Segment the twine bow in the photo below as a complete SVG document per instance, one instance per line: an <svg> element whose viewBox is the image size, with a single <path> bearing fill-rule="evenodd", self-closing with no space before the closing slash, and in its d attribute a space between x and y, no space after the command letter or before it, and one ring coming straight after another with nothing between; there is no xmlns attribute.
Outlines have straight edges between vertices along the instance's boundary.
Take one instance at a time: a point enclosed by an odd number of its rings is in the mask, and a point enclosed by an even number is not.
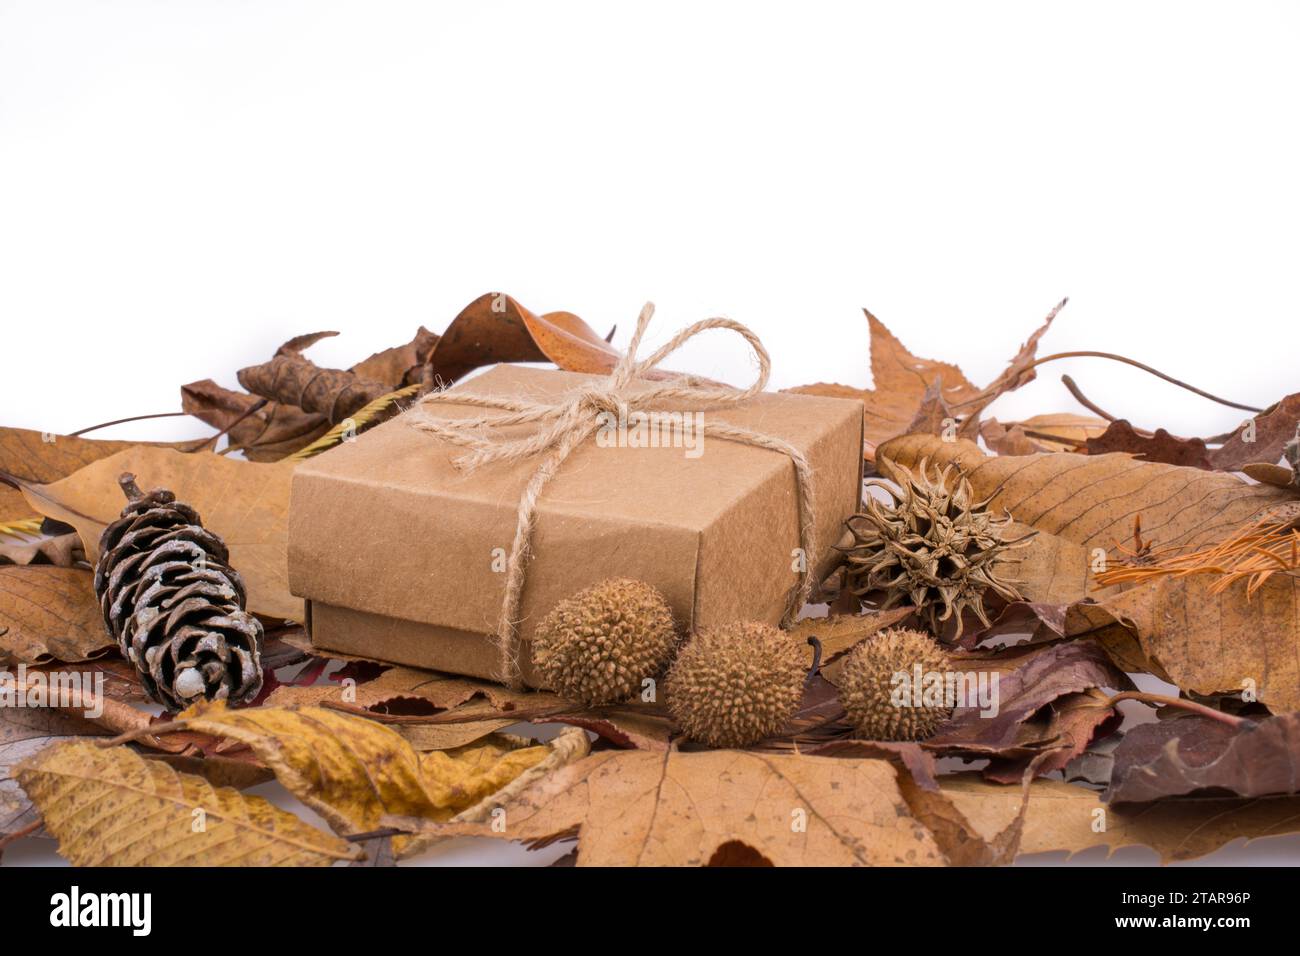
<svg viewBox="0 0 1300 956"><path fill-rule="evenodd" d="M515 462L544 455L519 500L516 528L506 567L506 586L496 639L500 657L501 680L514 688L521 686L517 627L538 497L572 451L601 427L605 412L625 424L633 413L655 414L655 406L664 403L735 407L762 392L768 381L771 360L758 337L744 325L725 318L711 318L690 325L646 359L638 361L636 356L644 333L655 311L652 303L645 304L627 350L607 378L571 391L556 401L532 401L471 394L462 390L433 392L419 401L421 413L408 416L412 426L451 444L471 450L452 461L465 472L496 461ZM738 389L686 375L633 390L630 386L694 336L714 328L730 329L744 338L759 362L759 375L748 388ZM703 434L776 451L790 458L796 470L799 515L800 583L786 610L789 620L812 592L812 563L817 559L811 467L800 450L778 438L715 420L703 423ZM437 402L473 406L505 413L458 419L430 415L428 405ZM533 432L519 438L501 434L498 429L535 424Z"/></svg>

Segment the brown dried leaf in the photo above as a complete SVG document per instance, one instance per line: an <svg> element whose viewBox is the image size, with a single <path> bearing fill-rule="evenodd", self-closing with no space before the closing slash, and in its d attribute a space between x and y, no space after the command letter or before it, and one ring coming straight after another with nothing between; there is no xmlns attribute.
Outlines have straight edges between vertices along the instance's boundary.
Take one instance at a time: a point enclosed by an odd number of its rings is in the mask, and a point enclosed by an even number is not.
<svg viewBox="0 0 1300 956"><path fill-rule="evenodd" d="M0 841L27 828L38 820L38 816L13 775L13 768L52 743L103 736L107 731L82 716L47 707L2 706L0 710Z"/></svg>
<svg viewBox="0 0 1300 956"><path fill-rule="evenodd" d="M821 383L793 388L790 392L863 400L865 408L865 458L870 461L875 459L876 447L884 441L907 432L911 424L919 418L928 422L946 408L962 420L961 432L974 436L981 411L998 397L1032 380L1035 372L1030 368L1039 338L1044 334L1061 306L1057 305L1045 322L1023 345L1006 370L985 389L975 387L955 365L916 357L874 316L865 310L871 331L871 365L873 389L856 389L842 385Z"/></svg>
<svg viewBox="0 0 1300 956"><path fill-rule="evenodd" d="M0 427L0 472L31 481L45 483L56 481L71 474L89 463L141 444L137 442L97 440L68 436L61 436L24 429ZM31 517L34 513L17 490L0 486L0 523Z"/></svg>
<svg viewBox="0 0 1300 956"><path fill-rule="evenodd" d="M410 702L426 705L429 723L403 722L399 731L420 750L444 749L461 745L514 723L529 721L563 723L593 731L617 746L666 750L673 730L672 722L648 709L639 713L636 705L588 710L547 691L514 691L497 684L406 667L390 667L374 678L347 689L346 697L339 685L283 686L272 692L265 703L272 706L294 706L343 703L379 713L417 714Z"/></svg>
<svg viewBox="0 0 1300 956"><path fill-rule="evenodd" d="M85 559L79 536L73 532L29 541L16 541L0 538L0 565L52 565L58 567L69 568Z"/></svg>
<svg viewBox="0 0 1300 956"><path fill-rule="evenodd" d="M1192 715L1138 725L1128 731L1114 752L1110 786L1102 798L1112 804L1133 802L1140 803L1205 791L1222 792L1246 798L1300 793L1300 713L1292 712L1233 728L1220 721Z"/></svg>
<svg viewBox="0 0 1300 956"><path fill-rule="evenodd" d="M894 626L909 617L913 612L913 608L895 608L882 612L871 612L863 614L837 614L824 617L811 617L800 620L789 629L791 636L802 644L814 636L821 644L823 666L828 665L858 644L881 630Z"/></svg>
<svg viewBox="0 0 1300 956"><path fill-rule="evenodd" d="M16 566L0 566L0 662L44 663L52 660L81 661L102 655L115 646L114 640L106 631L92 585L92 574L88 570L42 565Z"/></svg>
<svg viewBox="0 0 1300 956"><path fill-rule="evenodd" d="M1061 698L1101 687L1125 691L1133 686L1128 677L1113 665L1103 650L1088 641L1073 641L1054 645L1025 656L1021 664L999 676L998 711L994 716L982 716L978 707L959 708L950 720L923 744L924 748L949 754L1006 755L1025 750L1029 746L1059 745L1050 727L1045 734L1027 736L1022 733L1023 725L1046 707ZM985 665L973 660L966 662L953 661L954 668L979 669ZM1088 741L1084 740L1077 750L1086 748Z"/></svg>
<svg viewBox="0 0 1300 956"><path fill-rule="evenodd" d="M1259 799L1201 798L1170 800L1131 808L1106 806L1096 791L1050 779L1033 781L1019 848L1021 855L1064 850L1071 855L1100 845L1112 852L1123 847L1138 845L1154 848L1163 862L1192 859L1214 851L1238 838L1250 840L1300 831L1300 797L1271 797ZM942 791L985 840L1002 831L1021 809L1018 789L986 783L973 773L942 777ZM1104 830L1095 828L1098 821L1104 821Z"/></svg>
<svg viewBox="0 0 1300 956"><path fill-rule="evenodd" d="M1028 601L1057 606L1056 632L1073 635L1103 630L1118 621L1133 631L1152 672L1165 675L1183 688L1204 693L1239 690L1244 679L1255 680L1260 700L1278 710L1300 709L1300 626L1295 578L1275 575L1248 602L1243 581L1220 594L1212 594L1212 577L1166 578L1135 587L1088 590L1098 548L1115 558L1140 514L1143 535L1160 547L1186 551L1217 542L1258 515L1294 500L1287 491L1263 485L1250 485L1229 474L1134 460L1122 455L1082 456L1065 453L1047 456L988 458L969 442L946 443L927 436L905 436L881 448L883 468L914 467L922 458L959 464L969 476L976 496L992 496L991 508L1008 508L1016 519L1041 531L1010 571ZM1089 597L1098 603L1078 604Z"/></svg>
<svg viewBox="0 0 1300 956"><path fill-rule="evenodd" d="M1182 438L1173 435L1162 428L1152 434L1138 433L1128 421L1122 419L1111 423L1103 435L1088 438L1085 443L1087 454L1094 455L1113 453L1127 453L1139 460L1170 464L1208 470L1212 467L1205 441L1199 438Z"/></svg>
<svg viewBox="0 0 1300 956"><path fill-rule="evenodd" d="M283 345L269 362L244 368L236 374L240 384L251 393L272 402L298 408L307 413L323 416L331 425L335 425L369 403L392 390L390 384L366 379L349 370L322 368L303 356L299 351L323 337L338 334L331 332L322 332L300 337Z"/></svg>
<svg viewBox="0 0 1300 956"><path fill-rule="evenodd" d="M1300 421L1300 392L1286 397L1243 423L1223 445L1210 454L1212 467L1225 471L1235 471L1250 463L1276 464L1281 456L1284 446L1297 435L1297 425ZM1245 441L1248 435L1255 440Z"/></svg>
<svg viewBox="0 0 1300 956"><path fill-rule="evenodd" d="M116 478L123 472L134 473L141 488L166 488L198 511L206 527L223 538L230 550L231 565L240 573L248 589L248 610L271 617L302 620L302 601L289 593L287 566L287 523L292 463L260 464L235 460L208 452L185 454L169 449L137 446L92 463L67 478L51 484L23 486L31 509L74 526L79 533L89 561L97 561L99 540L105 526L119 515L125 502Z"/></svg>
<svg viewBox="0 0 1300 956"><path fill-rule="evenodd" d="M989 448L998 454L1017 455L1047 452L1076 451L1089 438L1103 434L1110 423L1104 419L1070 413L1053 413L1035 416L1018 422L1002 423L994 419L986 419L981 423L980 432Z"/></svg>
<svg viewBox="0 0 1300 956"><path fill-rule="evenodd" d="M1211 591L1216 581L1212 576L1199 575L1181 578L1167 577L1106 597L1104 608L1135 628L1144 654L1158 665L1180 689L1196 693L1235 692L1252 685L1258 700L1275 712L1300 710L1300 579L1289 575L1273 575L1248 599L1246 580L1237 581L1221 594Z"/></svg>
<svg viewBox="0 0 1300 956"><path fill-rule="evenodd" d="M564 370L592 374L609 373L622 355L578 317L568 312L553 312L538 316L504 293L486 293L467 305L451 322L431 352L424 373L426 385L448 386L470 371L489 364L516 362L552 362ZM660 372L649 377L662 377Z"/></svg>
<svg viewBox="0 0 1300 956"><path fill-rule="evenodd" d="M956 464L969 476L976 498L991 497L990 510L1007 510L1020 523L1090 549L1098 547L1109 550L1131 542L1135 517L1141 516L1142 535L1160 546L1187 550L1222 539L1223 535L1244 525L1249 519L1294 498L1281 490L1247 483L1232 475L1135 460L1125 455L1084 456L1066 453L1050 455L988 457L970 441L945 442L933 436L917 435L898 438L879 449L883 471L893 467L916 468L924 457L938 465Z"/></svg>
<svg viewBox="0 0 1300 956"><path fill-rule="evenodd" d="M538 843L578 833L578 866L643 865L706 865L739 858L762 865L943 865L946 858L932 835L911 816L890 764L880 760L774 755L740 751L681 752L606 751L564 767L526 788L505 806L510 825L505 835L485 825L455 824L420 828L438 836L474 835Z"/></svg>
<svg viewBox="0 0 1300 956"><path fill-rule="evenodd" d="M383 383L393 390L420 382L422 368L439 339L438 335L421 326L417 331L412 341L404 345L378 352L352 367L351 371L360 379Z"/></svg>
<svg viewBox="0 0 1300 956"><path fill-rule="evenodd" d="M306 446L329 430L330 424L323 416L305 413L299 409L275 403L265 403L258 410L252 411L262 400L252 395L227 389L210 380L202 380L181 387L183 410L219 430L227 430L231 445L240 448L248 459L255 462L275 462Z"/></svg>

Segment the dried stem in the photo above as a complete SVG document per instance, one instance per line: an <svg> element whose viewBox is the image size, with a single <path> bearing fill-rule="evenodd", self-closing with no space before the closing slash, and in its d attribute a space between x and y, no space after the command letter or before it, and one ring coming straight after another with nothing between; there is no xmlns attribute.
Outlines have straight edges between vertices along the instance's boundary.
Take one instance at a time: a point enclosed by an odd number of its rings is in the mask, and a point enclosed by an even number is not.
<svg viewBox="0 0 1300 956"><path fill-rule="evenodd" d="M1138 691L1126 691L1111 696L1108 700L1108 705L1113 705L1124 700L1133 700L1158 706L1167 706L1185 710L1228 725L1234 728L1240 728L1254 725L1256 721L1223 712L1191 700Z"/></svg>
<svg viewBox="0 0 1300 956"><path fill-rule="evenodd" d="M1110 414L1089 400L1081 391L1073 379L1068 375L1062 375L1061 379L1066 388L1078 402L1093 413L1106 420L1112 422L1117 421L1116 417Z"/></svg>
<svg viewBox="0 0 1300 956"><path fill-rule="evenodd" d="M189 413L182 411L178 412L149 414L129 417L102 423L78 430L70 433L68 437L78 437L87 433L116 425L138 421L175 417L188 417Z"/></svg>
<svg viewBox="0 0 1300 956"><path fill-rule="evenodd" d="M1086 357L1103 358L1136 367L1163 380L1215 402L1226 406L1257 413L1263 409L1231 401L1221 398L1135 360L1118 354L1098 351L1084 350L1058 353L1037 359L1027 365L1023 371L1027 371L1045 363L1062 359Z"/></svg>

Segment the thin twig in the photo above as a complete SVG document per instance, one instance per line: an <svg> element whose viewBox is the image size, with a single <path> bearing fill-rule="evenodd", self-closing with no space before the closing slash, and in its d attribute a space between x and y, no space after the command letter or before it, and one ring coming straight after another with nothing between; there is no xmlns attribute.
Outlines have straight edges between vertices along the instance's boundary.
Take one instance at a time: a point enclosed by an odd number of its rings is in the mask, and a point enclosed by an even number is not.
<svg viewBox="0 0 1300 956"><path fill-rule="evenodd" d="M1255 721L1223 712L1191 700L1138 691L1125 691L1112 696L1108 700L1108 705L1113 705L1124 700L1133 700L1154 705L1167 706L1186 710L1204 717L1224 723L1234 728L1240 728L1254 725Z"/></svg>
<svg viewBox="0 0 1300 956"><path fill-rule="evenodd" d="M40 818L31 823L11 833L0 838L0 852L13 843L36 832L43 826L43 822Z"/></svg>
<svg viewBox="0 0 1300 956"><path fill-rule="evenodd" d="M266 399L259 399L243 413L218 432L204 441L200 448L210 444L214 449L217 441L245 420L259 411L269 403ZM227 453L232 449L226 448Z"/></svg>
<svg viewBox="0 0 1300 956"><path fill-rule="evenodd" d="M1258 413L1263 409L1231 401L1221 398L1135 360L1118 354L1098 351L1084 350L1057 353L1034 360L1023 369L1022 373L1048 362L1069 358L1092 357L1108 359L1138 368L1179 387L1192 392L1214 402L1242 410Z"/></svg>
<svg viewBox="0 0 1300 956"><path fill-rule="evenodd" d="M1116 417L1110 414L1093 403L1083 394L1073 379L1068 375L1062 375L1061 379L1063 383L1077 401L1086 408L1105 420L1112 422L1117 421Z"/></svg>
<svg viewBox="0 0 1300 956"><path fill-rule="evenodd" d="M87 433L116 425L138 421L174 417L188 417L189 413L180 410L180 412L160 413L134 416L102 423L85 428L69 433L69 437L78 437Z"/></svg>

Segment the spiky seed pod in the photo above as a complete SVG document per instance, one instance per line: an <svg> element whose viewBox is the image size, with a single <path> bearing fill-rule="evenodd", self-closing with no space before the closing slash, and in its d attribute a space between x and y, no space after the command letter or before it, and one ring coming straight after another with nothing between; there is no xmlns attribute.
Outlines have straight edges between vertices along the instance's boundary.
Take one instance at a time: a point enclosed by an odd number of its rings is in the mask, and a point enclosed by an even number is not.
<svg viewBox="0 0 1300 956"><path fill-rule="evenodd" d="M918 665L922 674L947 672L948 662L943 651L930 636L914 629L899 628L884 630L858 645L847 657L839 675L840 698L849 721L865 739L885 741L908 741L928 738L952 713L951 707L925 704L915 678ZM896 699L895 692L900 685L894 675L907 674L906 686L913 692L904 699Z"/></svg>
<svg viewBox="0 0 1300 956"><path fill-rule="evenodd" d="M246 595L240 575L228 565L228 549L219 537L203 527L198 514L165 489L142 493L128 472L118 480L129 501L118 519L108 525L102 535L94 583L106 626L126 658L134 664L148 695L171 710L180 710L200 699L227 699L234 704L252 699L263 685L260 655L263 633L260 622L244 610Z"/></svg>
<svg viewBox="0 0 1300 956"><path fill-rule="evenodd" d="M532 644L533 661L546 685L562 696L590 706L624 701L640 689L644 679L656 677L666 666L678 641L669 604L660 591L645 583L630 579L610 579L588 588L556 605L536 628Z"/></svg>
<svg viewBox="0 0 1300 956"><path fill-rule="evenodd" d="M990 591L1008 601L1021 599L1012 581L1001 579L997 568L1008 550L1023 545L1031 535L1009 541L1004 535L1011 516L997 517L988 511L988 500L975 501L969 481L959 473L954 483L952 465L930 475L928 459L921 462L917 472L900 471L901 491L878 479L867 484L885 489L893 499L892 506L868 495L864 511L845 522L854 539L846 551L848 585L856 596L883 591L882 610L902 604L913 606L935 635L940 635L943 622L956 618L956 637L963 632L962 612L969 607L986 627L990 623L983 602Z"/></svg>
<svg viewBox="0 0 1300 956"><path fill-rule="evenodd" d="M671 667L667 680L667 705L673 717L688 737L713 747L743 747L779 732L796 712L801 701L808 663L806 648L788 634L762 622L737 622L723 626L703 629L686 644Z"/></svg>

